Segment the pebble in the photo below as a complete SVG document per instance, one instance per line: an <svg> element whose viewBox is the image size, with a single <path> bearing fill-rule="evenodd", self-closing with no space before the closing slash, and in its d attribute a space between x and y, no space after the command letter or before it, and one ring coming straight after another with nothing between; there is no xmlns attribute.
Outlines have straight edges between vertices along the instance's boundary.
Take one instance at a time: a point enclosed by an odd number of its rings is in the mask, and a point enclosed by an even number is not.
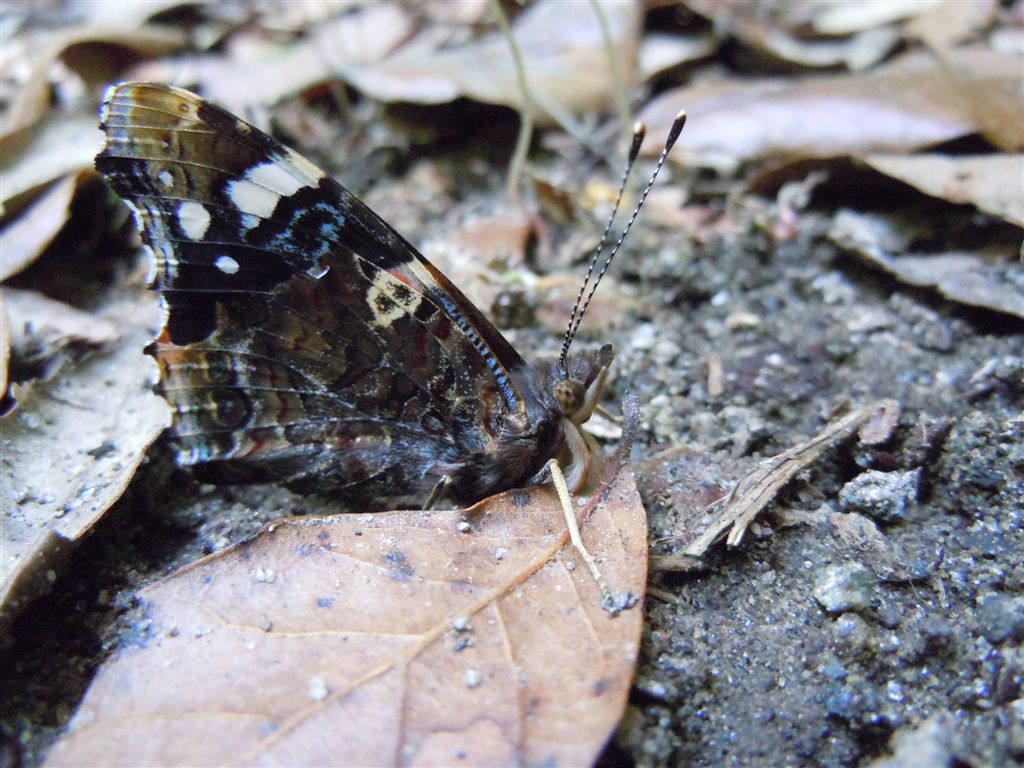
<svg viewBox="0 0 1024 768"><path fill-rule="evenodd" d="M825 697L825 708L829 715L858 725L881 725L889 721L882 709L882 700L874 686L865 680L849 682L845 684L834 684L828 687Z"/></svg>
<svg viewBox="0 0 1024 768"><path fill-rule="evenodd" d="M1012 598L1002 594L995 593L983 596L978 600L976 615L981 634L990 641L994 643L1002 642L1024 629L1024 599L1018 598Z"/></svg>
<svg viewBox="0 0 1024 768"><path fill-rule="evenodd" d="M832 631L836 651L847 657L856 657L869 650L872 642L872 635L871 630L866 621L858 615L853 613L844 613L837 618L833 626Z"/></svg>
<svg viewBox="0 0 1024 768"><path fill-rule="evenodd" d="M869 605L873 589L876 583L876 578L871 570L859 563L851 562L826 567L816 576L813 594L816 600L830 613L841 613L846 611L866 609Z"/></svg>
<svg viewBox="0 0 1024 768"><path fill-rule="evenodd" d="M954 718L946 712L940 712L933 715L915 728L898 730L890 740L891 755L880 758L871 763L871 768L902 768L906 766L952 766L954 757L949 745L953 734Z"/></svg>
<svg viewBox="0 0 1024 768"><path fill-rule="evenodd" d="M840 505L844 510L861 512L883 523L891 523L903 519L909 506L917 499L920 482L920 469L906 471L884 472L873 470L865 471L844 485L839 494Z"/></svg>

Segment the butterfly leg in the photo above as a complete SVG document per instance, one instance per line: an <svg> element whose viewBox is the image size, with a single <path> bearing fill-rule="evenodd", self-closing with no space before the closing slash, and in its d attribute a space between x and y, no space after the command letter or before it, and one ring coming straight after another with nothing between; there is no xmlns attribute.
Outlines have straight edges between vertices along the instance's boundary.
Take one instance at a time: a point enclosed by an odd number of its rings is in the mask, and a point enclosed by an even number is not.
<svg viewBox="0 0 1024 768"><path fill-rule="evenodd" d="M595 412L612 422L618 425L622 425L624 421L623 417L612 413L599 404L595 407Z"/></svg>
<svg viewBox="0 0 1024 768"><path fill-rule="evenodd" d="M445 491L452 482L451 476L444 476L435 484L423 506L423 510L430 510L440 497L441 498Z"/></svg>
<svg viewBox="0 0 1024 768"><path fill-rule="evenodd" d="M572 544L586 564L602 595L602 607L611 613L615 613L622 608L615 608L619 602L613 594L606 580L593 557L586 548L582 540L571 498L565 478L556 459L551 459L547 466L560 501Z"/></svg>

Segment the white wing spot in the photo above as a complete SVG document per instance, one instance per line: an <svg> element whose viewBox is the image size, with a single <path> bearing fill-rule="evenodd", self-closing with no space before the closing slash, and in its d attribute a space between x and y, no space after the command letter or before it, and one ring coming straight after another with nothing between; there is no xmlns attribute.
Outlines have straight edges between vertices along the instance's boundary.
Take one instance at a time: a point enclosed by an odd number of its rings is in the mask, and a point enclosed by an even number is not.
<svg viewBox="0 0 1024 768"><path fill-rule="evenodd" d="M247 171L243 178L237 180L228 185L227 191L229 199L242 212L266 219L272 215L280 199L294 194L300 189L314 186L323 174L305 160L301 167L295 163L292 158L281 158L254 166ZM320 175L312 176L307 172L310 167Z"/></svg>
<svg viewBox="0 0 1024 768"><path fill-rule="evenodd" d="M328 274L330 270L330 266L322 266L318 264L314 267L307 270L307 274L317 280L320 280Z"/></svg>
<svg viewBox="0 0 1024 768"><path fill-rule="evenodd" d="M173 186L173 176L169 170L163 169L158 173L157 177L160 182L165 186L169 187Z"/></svg>
<svg viewBox="0 0 1024 768"><path fill-rule="evenodd" d="M222 255L217 257L213 265L223 273L229 275L234 275L239 271L240 267L239 263L234 258L224 255Z"/></svg>
<svg viewBox="0 0 1024 768"><path fill-rule="evenodd" d="M211 216L203 205L195 201L184 201L179 206L177 212L178 223L184 234L192 240L202 240L211 222Z"/></svg>

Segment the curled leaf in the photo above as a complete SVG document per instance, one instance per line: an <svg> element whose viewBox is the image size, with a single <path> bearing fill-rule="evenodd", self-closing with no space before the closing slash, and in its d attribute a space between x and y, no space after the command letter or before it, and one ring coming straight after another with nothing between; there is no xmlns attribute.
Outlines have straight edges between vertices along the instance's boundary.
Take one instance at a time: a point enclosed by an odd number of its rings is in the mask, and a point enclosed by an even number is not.
<svg viewBox="0 0 1024 768"><path fill-rule="evenodd" d="M107 353L94 355L75 366L65 366L61 375L36 385L21 395L18 409L3 418L4 455L0 467L0 483L5 495L0 521L0 634L28 601L49 589L72 547L122 494L149 446L169 421L166 403L151 391L149 384L154 372L154 362L139 351L151 333L138 329ZM134 316L156 308L151 301L146 307L136 306Z"/></svg>
<svg viewBox="0 0 1024 768"><path fill-rule="evenodd" d="M868 155L863 161L880 172L909 184L928 195L958 204L968 203L1024 228L1024 155L948 156L929 154L909 157L886 155Z"/></svg>

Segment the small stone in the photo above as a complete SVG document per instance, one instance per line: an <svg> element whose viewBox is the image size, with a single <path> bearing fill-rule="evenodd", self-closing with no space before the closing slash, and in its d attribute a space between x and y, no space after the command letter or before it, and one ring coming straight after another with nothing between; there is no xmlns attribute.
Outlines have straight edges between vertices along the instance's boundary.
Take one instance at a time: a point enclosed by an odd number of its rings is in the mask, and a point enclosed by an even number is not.
<svg viewBox="0 0 1024 768"><path fill-rule="evenodd" d="M835 680L841 681L846 679L848 672L845 666L837 659L833 657L827 660L822 667L821 670L825 675Z"/></svg>
<svg viewBox="0 0 1024 768"><path fill-rule="evenodd" d="M869 650L872 642L872 635L870 627L863 618L853 613L844 613L836 619L832 631L836 651L845 657L854 658Z"/></svg>
<svg viewBox="0 0 1024 768"><path fill-rule="evenodd" d="M315 701L322 701L328 696L328 689L323 677L315 676L309 679L308 684L309 698Z"/></svg>
<svg viewBox="0 0 1024 768"><path fill-rule="evenodd" d="M473 689L480 686L482 682L482 675L478 670L472 669L465 673L464 681L467 688Z"/></svg>
<svg viewBox="0 0 1024 768"><path fill-rule="evenodd" d="M847 511L861 512L881 522L891 523L903 519L909 506L917 499L920 481L920 469L906 471L886 472L871 470L862 473L845 485L838 494L841 507Z"/></svg>
<svg viewBox="0 0 1024 768"><path fill-rule="evenodd" d="M882 708L882 700L874 686L866 681L855 681L851 683L830 685L825 693L825 708L829 715L856 725L867 726L877 726L886 723L888 719Z"/></svg>
<svg viewBox="0 0 1024 768"><path fill-rule="evenodd" d="M646 351L653 348L657 340L657 335L653 324L649 323L641 323L634 330L629 345L633 350Z"/></svg>
<svg viewBox="0 0 1024 768"><path fill-rule="evenodd" d="M889 629L894 629L899 626L902 618L900 607L897 603L886 599L883 599L875 605L871 615L873 619L883 626Z"/></svg>
<svg viewBox="0 0 1024 768"><path fill-rule="evenodd" d="M946 712L940 712L933 715L915 728L897 731L890 740L891 756L880 758L871 763L871 768L902 768L906 766L948 766L954 764L952 752L949 745L953 732L954 718Z"/></svg>
<svg viewBox="0 0 1024 768"><path fill-rule="evenodd" d="M819 573L815 580L814 597L829 613L839 613L852 610L860 610L868 607L876 579L871 570L859 563L844 563L842 564L829 566Z"/></svg>
<svg viewBox="0 0 1024 768"><path fill-rule="evenodd" d="M976 614L981 634L991 642L997 643L1007 639L1024 629L1024 600L1011 598L1002 594L988 594L979 599Z"/></svg>
<svg viewBox="0 0 1024 768"><path fill-rule="evenodd" d="M919 623L919 631L925 640L927 648L936 649L946 647L950 642L953 636L953 628L947 620L939 615L932 613L926 615Z"/></svg>

